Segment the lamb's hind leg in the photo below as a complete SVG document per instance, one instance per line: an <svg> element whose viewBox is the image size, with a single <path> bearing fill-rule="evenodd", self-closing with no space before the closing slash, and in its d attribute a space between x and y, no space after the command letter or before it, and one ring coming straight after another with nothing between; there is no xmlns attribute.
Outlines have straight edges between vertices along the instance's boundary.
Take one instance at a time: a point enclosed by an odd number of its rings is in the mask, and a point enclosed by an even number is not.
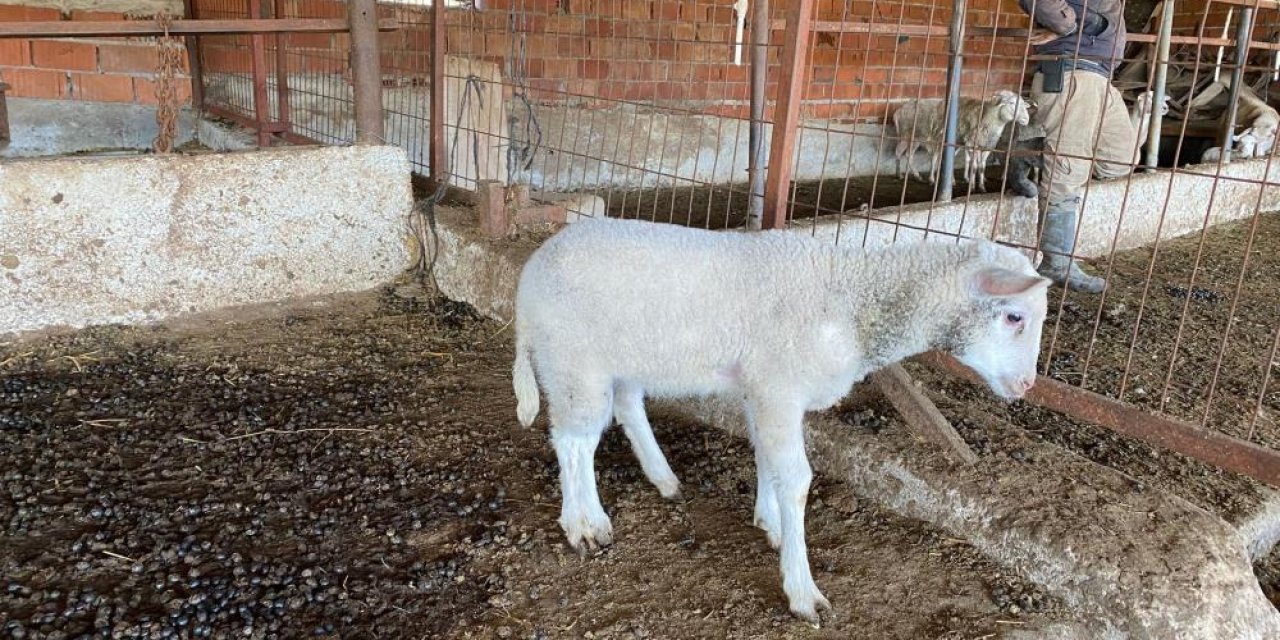
<svg viewBox="0 0 1280 640"><path fill-rule="evenodd" d="M594 469L594 456L602 433L608 424L612 402L612 386L609 381L591 382L583 380L561 381L557 380L546 386L551 426L551 439L559 462L562 503L560 522L571 546L580 552L599 546L606 546L612 543L611 523L600 502Z"/></svg>
<svg viewBox="0 0 1280 640"><path fill-rule="evenodd" d="M632 384L619 382L614 384L614 417L621 425L646 476L652 484L656 486L664 498L676 500L680 499L680 489L678 481L656 440L644 409L642 389Z"/></svg>

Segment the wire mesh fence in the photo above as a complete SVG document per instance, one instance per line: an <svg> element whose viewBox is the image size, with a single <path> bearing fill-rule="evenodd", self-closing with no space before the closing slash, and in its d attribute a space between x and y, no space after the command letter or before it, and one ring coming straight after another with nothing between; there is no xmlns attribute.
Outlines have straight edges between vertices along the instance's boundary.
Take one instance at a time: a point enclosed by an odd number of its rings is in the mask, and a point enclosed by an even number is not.
<svg viewBox="0 0 1280 640"><path fill-rule="evenodd" d="M1042 359L1045 374L1068 383L1273 448L1280 448L1280 390L1272 375L1280 363L1280 321L1276 305L1280 197L1271 158L1276 126L1268 128L1280 43L1280 11L1211 0L1180 1L1166 22L1159 2L1128 2L1122 23L1087 27L1129 32L1101 57L1116 60L1109 74L1087 66L1100 56L1084 39L1067 49L1066 92L1046 87L1044 49L1032 43L1045 33L1014 0L814 0L811 42L804 50L799 124L794 131L774 132L786 42L797 37L785 19L790 6L774 2L768 20L761 137L794 136L796 150L783 199L787 221L794 228L843 243L874 246L912 239L953 241L961 236L990 237L1034 253L1044 245L1042 215L1054 199L1071 201L1077 214L1067 251L1108 284L1100 294L1053 288ZM386 138L406 149L416 172L430 171L430 93L444 92L444 155L452 184L472 190L483 181L528 185L537 197L558 197L572 215L610 215L710 228L742 228L751 212L752 3L723 0L493 0L445 9L443 87L432 87L432 6L381 3L380 15L401 25L381 38ZM347 35L293 35L266 41L271 117L298 135L329 144L354 138ZM204 37L201 53L207 103L252 118L252 36ZM963 98L954 146L959 171L951 194L924 178L945 148L944 126L917 113L906 127L894 119L904 105L941 112L947 96L956 6L965 29L957 94ZM345 3L332 0L282 0L261 9L266 16L332 17L345 15ZM244 0L196 0L199 17L250 15ZM1161 25L1167 25L1168 62L1160 75ZM1095 94L1082 117L1078 101L1086 83Z"/></svg>

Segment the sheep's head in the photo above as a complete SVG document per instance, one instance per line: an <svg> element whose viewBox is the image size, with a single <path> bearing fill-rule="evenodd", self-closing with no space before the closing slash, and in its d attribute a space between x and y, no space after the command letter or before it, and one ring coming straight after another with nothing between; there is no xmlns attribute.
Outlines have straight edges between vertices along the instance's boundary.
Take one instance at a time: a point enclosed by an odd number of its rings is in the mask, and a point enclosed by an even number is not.
<svg viewBox="0 0 1280 640"><path fill-rule="evenodd" d="M1251 158L1255 156L1258 145L1259 136L1256 134L1255 130L1251 128L1237 135L1233 135L1233 140L1237 146L1234 155L1241 158Z"/></svg>
<svg viewBox="0 0 1280 640"><path fill-rule="evenodd" d="M1020 126L1028 125L1030 118L1030 102L1016 93L1006 90L999 90L995 95L999 103L1000 115L1003 121L1014 121Z"/></svg>
<svg viewBox="0 0 1280 640"><path fill-rule="evenodd" d="M975 244L977 257L960 271L962 290L967 299L951 328L944 347L961 362L979 374L997 396L1007 400L1019 399L1033 386L1036 379L1042 329L1047 309L1047 287L1050 281L1035 272L1029 259L1017 251L987 242Z"/></svg>

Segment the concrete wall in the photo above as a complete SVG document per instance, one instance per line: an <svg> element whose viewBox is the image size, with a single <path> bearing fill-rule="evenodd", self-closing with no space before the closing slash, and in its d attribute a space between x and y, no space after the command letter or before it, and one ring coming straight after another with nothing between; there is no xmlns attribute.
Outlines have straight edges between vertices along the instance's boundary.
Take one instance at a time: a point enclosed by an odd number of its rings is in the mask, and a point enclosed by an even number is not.
<svg viewBox="0 0 1280 640"><path fill-rule="evenodd" d="M155 106L132 104L14 98L8 101L12 140L6 148L0 149L0 157L29 157L100 151L149 149L158 133ZM196 136L196 116L190 108L184 108L180 113L178 133L174 145L186 144Z"/></svg>
<svg viewBox="0 0 1280 640"><path fill-rule="evenodd" d="M403 150L387 146L283 149L222 154L23 160L0 163L0 334L58 326L143 322L227 306L371 288L392 278L409 266L407 217L413 205L408 166Z"/></svg>

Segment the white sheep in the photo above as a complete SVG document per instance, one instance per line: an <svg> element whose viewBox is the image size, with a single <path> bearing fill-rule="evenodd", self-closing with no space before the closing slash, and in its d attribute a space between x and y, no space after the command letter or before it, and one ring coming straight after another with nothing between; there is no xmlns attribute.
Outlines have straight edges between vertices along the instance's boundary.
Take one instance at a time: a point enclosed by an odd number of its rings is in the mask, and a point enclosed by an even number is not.
<svg viewBox="0 0 1280 640"><path fill-rule="evenodd" d="M988 242L928 243L866 251L784 231L743 233L706 231L650 222L598 219L570 225L539 247L523 268L516 293L514 384L519 422L530 426L539 412L539 384L547 399L553 444L560 467L562 506L559 521L571 545L579 550L612 543L612 525L601 504L594 475L594 451L612 416L620 423L647 478L668 498L679 495L679 483L655 440L643 406L644 396L681 397L716 395L742 401L757 465L755 523L781 553L782 584L794 614L817 625L817 609L830 607L811 577L804 534L804 510L812 473L804 451L803 414L830 407L848 393L852 385L876 369L930 349L946 350L980 374L996 394L1006 399L1019 398L1034 384L1048 285L1023 253Z"/></svg>
<svg viewBox="0 0 1280 640"><path fill-rule="evenodd" d="M979 191L985 192L985 167L988 158L1010 121L1024 127L1029 121L1029 102L1014 92L1000 89L988 100L961 97L957 127L957 142L965 147L966 180L973 185L976 179ZM941 99L924 99L906 102L895 111L892 118L899 140L895 148L898 174L905 179L909 173L917 179L921 179L911 160L917 148L923 147L931 160L930 183L936 183L940 167L940 156L944 137L945 115L945 101Z"/></svg>
<svg viewBox="0 0 1280 640"><path fill-rule="evenodd" d="M1234 159L1246 159L1258 156L1259 142L1252 129L1250 129L1231 137L1236 146L1224 156L1222 148L1218 146L1212 147L1203 152L1200 160L1200 164L1218 163L1220 160L1228 164Z"/></svg>

